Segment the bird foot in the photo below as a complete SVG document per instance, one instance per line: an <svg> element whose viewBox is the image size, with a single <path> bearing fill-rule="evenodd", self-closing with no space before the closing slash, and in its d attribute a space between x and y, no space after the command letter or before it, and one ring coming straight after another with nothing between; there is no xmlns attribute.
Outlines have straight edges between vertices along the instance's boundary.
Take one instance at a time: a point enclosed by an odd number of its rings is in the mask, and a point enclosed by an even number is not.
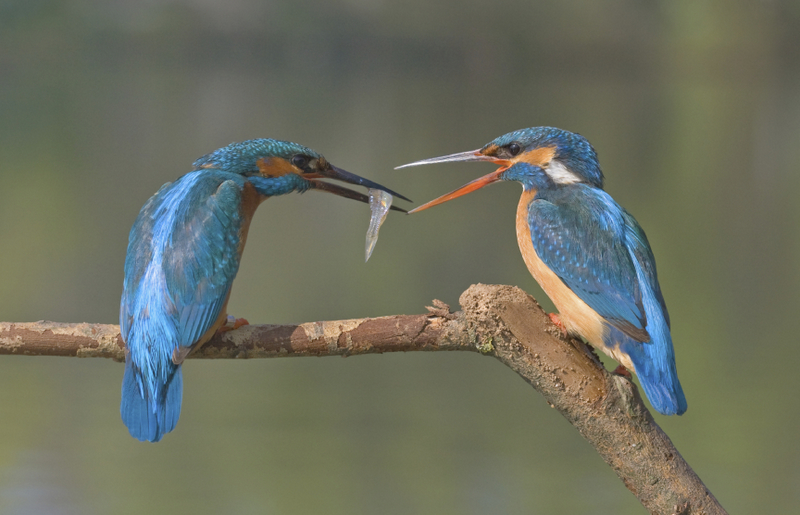
<svg viewBox="0 0 800 515"><path fill-rule="evenodd" d="M222 333L234 330L246 325L249 325L249 322L244 318L237 318L231 315L228 315L226 321L217 331L218 333Z"/></svg>
<svg viewBox="0 0 800 515"><path fill-rule="evenodd" d="M624 366L622 365L618 365L618 366L614 371L613 373L627 378L628 379L632 379L632 375L630 371Z"/></svg>
<svg viewBox="0 0 800 515"><path fill-rule="evenodd" d="M563 337L565 338L568 336L568 332L565 326L558 315L559 314L553 313L548 313L548 316L553 324L559 329Z"/></svg>

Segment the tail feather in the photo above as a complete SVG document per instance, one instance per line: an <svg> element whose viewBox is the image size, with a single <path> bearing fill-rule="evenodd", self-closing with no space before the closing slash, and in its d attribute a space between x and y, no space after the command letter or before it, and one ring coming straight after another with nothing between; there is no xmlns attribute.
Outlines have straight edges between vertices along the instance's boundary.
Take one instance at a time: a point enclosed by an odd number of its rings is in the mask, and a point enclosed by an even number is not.
<svg viewBox="0 0 800 515"><path fill-rule="evenodd" d="M674 359L669 363L657 363L659 357L649 355L652 345L645 343L631 342L632 345L627 346L627 351L634 365L636 373L648 399L653 407L657 411L665 415L683 414L687 409L687 402L681 385L678 379Z"/></svg>
<svg viewBox="0 0 800 515"><path fill-rule="evenodd" d="M141 441L157 442L167 433L174 429L179 417L182 399L182 372L180 366L176 366L174 371L167 383L153 393L152 397L147 393L142 381L141 375L129 359L126 363L126 367L123 380L120 411L123 422L127 426L131 436Z"/></svg>
<svg viewBox="0 0 800 515"><path fill-rule="evenodd" d="M631 255L641 290L641 299L647 322L646 330L651 339L646 342L640 342L620 333L620 350L629 355L644 391L654 409L665 415L683 414L687 409L687 402L681 385L678 378L667 310L657 282L654 262L648 246L637 236L637 245L631 251ZM645 238L642 231L641 238Z"/></svg>
<svg viewBox="0 0 800 515"><path fill-rule="evenodd" d="M673 347L669 333L658 338L653 338L650 342L642 343L623 335L621 339L620 350L629 355L634 366L636 374L647 398L654 409L663 415L682 415L687 409L687 402L677 374Z"/></svg>
<svg viewBox="0 0 800 515"><path fill-rule="evenodd" d="M159 410L159 423L163 429L162 434L170 432L175 428L179 418L182 401L182 369L180 365L176 365L176 370L166 387L165 401L163 405L163 409Z"/></svg>

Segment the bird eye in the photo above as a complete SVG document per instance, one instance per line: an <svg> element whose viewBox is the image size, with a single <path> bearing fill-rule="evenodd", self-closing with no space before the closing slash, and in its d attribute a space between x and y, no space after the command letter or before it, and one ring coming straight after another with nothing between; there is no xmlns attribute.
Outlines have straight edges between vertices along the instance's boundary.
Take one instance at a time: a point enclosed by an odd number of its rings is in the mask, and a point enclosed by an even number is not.
<svg viewBox="0 0 800 515"><path fill-rule="evenodd" d="M515 156L518 155L521 150L521 147L516 143L511 143L506 147L511 156Z"/></svg>
<svg viewBox="0 0 800 515"><path fill-rule="evenodd" d="M292 157L291 162L295 167L302 169L307 165L309 161L309 157L299 154Z"/></svg>

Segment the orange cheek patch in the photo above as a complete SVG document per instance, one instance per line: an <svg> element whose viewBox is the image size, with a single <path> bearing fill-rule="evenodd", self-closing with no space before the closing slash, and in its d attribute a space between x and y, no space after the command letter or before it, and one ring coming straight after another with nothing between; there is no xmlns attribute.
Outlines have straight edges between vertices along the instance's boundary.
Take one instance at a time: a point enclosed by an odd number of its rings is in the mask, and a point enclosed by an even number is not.
<svg viewBox="0 0 800 515"><path fill-rule="evenodd" d="M495 144L491 144L480 151L480 153L486 156L491 156L495 155L499 147Z"/></svg>
<svg viewBox="0 0 800 515"><path fill-rule="evenodd" d="M260 173L265 176L278 177L291 173L297 173L297 169L288 161L285 159L277 157L273 157L269 158L260 158L256 163Z"/></svg>
<svg viewBox="0 0 800 515"><path fill-rule="evenodd" d="M525 153L517 157L514 161L517 162L525 162L537 167L541 167L551 161L555 155L556 151L556 146L551 146L549 147L540 147Z"/></svg>

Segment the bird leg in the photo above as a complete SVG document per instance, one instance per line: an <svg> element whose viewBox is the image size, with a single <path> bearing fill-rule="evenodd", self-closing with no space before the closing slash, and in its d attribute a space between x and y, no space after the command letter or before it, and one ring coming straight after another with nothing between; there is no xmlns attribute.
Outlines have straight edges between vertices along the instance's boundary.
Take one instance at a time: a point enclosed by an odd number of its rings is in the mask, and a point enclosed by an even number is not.
<svg viewBox="0 0 800 515"><path fill-rule="evenodd" d="M556 313L548 313L548 316L553 324L561 331L563 337L565 338L568 336L568 332L564 324Z"/></svg>
<svg viewBox="0 0 800 515"><path fill-rule="evenodd" d="M614 371L613 373L617 375L623 376L630 380L632 377L631 372L624 366L620 364Z"/></svg>
<svg viewBox="0 0 800 515"><path fill-rule="evenodd" d="M227 315L226 321L217 331L217 333L222 333L237 329L250 323L244 318L237 318L231 315Z"/></svg>
<svg viewBox="0 0 800 515"><path fill-rule="evenodd" d="M237 329L245 325L249 325L249 322L243 318L236 318L230 315L227 315L223 324L216 330L215 334L220 334ZM180 365L190 353L200 347L207 339L212 337L207 335L207 338L201 342L191 346L184 347L182 346L175 349L172 356L172 362L176 365Z"/></svg>

